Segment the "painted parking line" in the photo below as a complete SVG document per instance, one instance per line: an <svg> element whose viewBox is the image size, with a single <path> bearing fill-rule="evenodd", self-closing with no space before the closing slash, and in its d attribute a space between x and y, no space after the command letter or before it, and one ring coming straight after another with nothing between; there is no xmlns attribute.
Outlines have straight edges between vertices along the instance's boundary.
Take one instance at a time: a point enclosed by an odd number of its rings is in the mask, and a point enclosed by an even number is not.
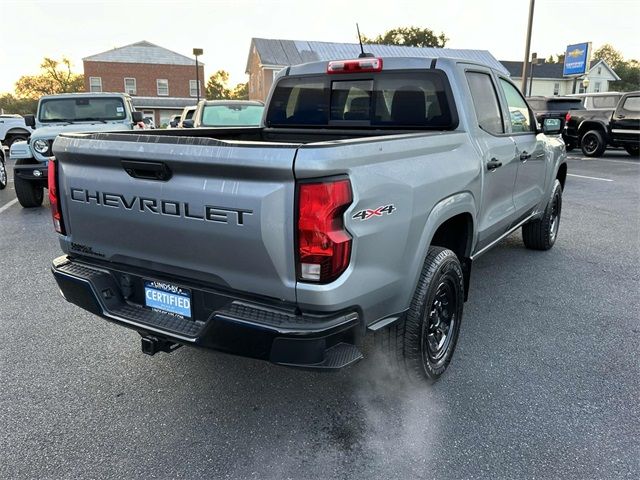
<svg viewBox="0 0 640 480"><path fill-rule="evenodd" d="M18 202L18 200L19 199L15 198L0 208L0 214L7 210L12 206Z"/></svg>
<svg viewBox="0 0 640 480"><path fill-rule="evenodd" d="M604 162L606 163L611 162L627 164L636 165L640 165L640 162L632 160L625 160L610 158L600 158L582 157L578 157L570 156L566 158L569 160L577 160L595 162Z"/></svg>
<svg viewBox="0 0 640 480"><path fill-rule="evenodd" d="M603 181L609 182L613 182L613 180L604 178L587 176L574 174L567 174L567 176L569 176L587 179Z"/></svg>

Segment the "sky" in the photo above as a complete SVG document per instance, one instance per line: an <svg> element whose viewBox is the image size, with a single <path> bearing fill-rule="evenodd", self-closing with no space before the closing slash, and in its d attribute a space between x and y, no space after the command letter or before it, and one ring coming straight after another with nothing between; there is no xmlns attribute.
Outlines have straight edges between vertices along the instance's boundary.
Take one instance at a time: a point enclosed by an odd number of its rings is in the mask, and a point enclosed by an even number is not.
<svg viewBox="0 0 640 480"><path fill-rule="evenodd" d="M246 81L245 69L251 37L344 42L357 42L355 23L359 21L361 32L371 37L399 26L416 26L444 33L449 38L446 47L489 50L498 60L522 60L524 55L529 0L422 0L418 1L304 0L238 0L234 1L212 0L127 0L92 0L72 1L42 0L1 0L0 5L0 92L11 92L19 76L37 73L43 57L70 58L76 72L82 73L82 58L114 48L145 40L186 55L195 47L203 48L206 77L220 69L228 70L233 84ZM591 41L594 49L609 42L627 58L640 59L640 0L536 0L531 50L542 57L563 52L567 44Z"/></svg>

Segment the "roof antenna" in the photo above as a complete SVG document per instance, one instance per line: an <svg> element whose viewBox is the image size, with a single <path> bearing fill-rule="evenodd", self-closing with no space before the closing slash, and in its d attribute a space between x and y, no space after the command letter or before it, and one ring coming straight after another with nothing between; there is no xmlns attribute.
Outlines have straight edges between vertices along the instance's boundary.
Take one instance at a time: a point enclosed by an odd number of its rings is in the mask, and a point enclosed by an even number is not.
<svg viewBox="0 0 640 480"><path fill-rule="evenodd" d="M357 30L359 43L361 51L361 52L358 56L358 58L362 58L373 57L373 54L364 52L363 46L359 29L359 26L357 22L356 24Z"/></svg>

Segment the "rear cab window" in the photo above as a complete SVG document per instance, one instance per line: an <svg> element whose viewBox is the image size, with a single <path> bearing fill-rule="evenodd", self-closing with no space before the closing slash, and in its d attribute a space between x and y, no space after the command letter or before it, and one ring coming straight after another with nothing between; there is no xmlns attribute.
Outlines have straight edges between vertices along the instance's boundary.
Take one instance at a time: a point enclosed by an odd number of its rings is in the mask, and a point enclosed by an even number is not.
<svg viewBox="0 0 640 480"><path fill-rule="evenodd" d="M358 128L368 127L401 129L452 130L458 126L458 118L449 83L444 72L435 69L418 71L394 71L369 73L283 77L276 86L269 105L266 121L267 127L315 127Z"/></svg>
<svg viewBox="0 0 640 480"><path fill-rule="evenodd" d="M467 71L466 75L470 90L472 99L476 113L476 117L480 128L492 134L496 135L505 133L504 123L496 91L492 80L490 74L481 72Z"/></svg>

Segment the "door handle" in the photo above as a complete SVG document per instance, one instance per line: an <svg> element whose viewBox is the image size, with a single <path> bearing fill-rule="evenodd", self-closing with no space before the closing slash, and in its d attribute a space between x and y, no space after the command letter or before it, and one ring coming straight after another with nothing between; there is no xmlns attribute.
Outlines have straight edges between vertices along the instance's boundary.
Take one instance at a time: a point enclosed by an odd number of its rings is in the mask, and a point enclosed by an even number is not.
<svg viewBox="0 0 640 480"><path fill-rule="evenodd" d="M501 162L494 158L493 158L488 162L487 163L487 169L490 171L492 171L502 166L502 162Z"/></svg>
<svg viewBox="0 0 640 480"><path fill-rule="evenodd" d="M531 158L531 154L525 151L523 151L520 155L520 157L519 157L521 161L525 161Z"/></svg>

